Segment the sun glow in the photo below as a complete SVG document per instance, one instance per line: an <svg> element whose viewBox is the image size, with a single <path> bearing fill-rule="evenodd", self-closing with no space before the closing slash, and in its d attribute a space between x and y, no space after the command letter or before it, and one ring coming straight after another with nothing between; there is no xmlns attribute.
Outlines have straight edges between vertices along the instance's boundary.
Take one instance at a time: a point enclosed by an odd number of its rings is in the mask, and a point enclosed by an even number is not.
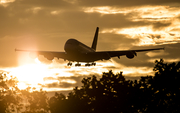
<svg viewBox="0 0 180 113"><path fill-rule="evenodd" d="M21 66L14 68L12 68L6 71L10 72L10 75L17 77L18 81L18 88L21 89L25 89L28 87L35 87L37 90L42 88L48 91L60 90L64 90L73 89L72 87L66 88L68 87L60 87L63 86L65 84L76 84L77 82L76 80L72 79L74 75L76 77L92 74L103 74L101 73L107 71L107 69L103 67L114 66L113 62L99 62L98 61L97 66L85 67L83 62L81 67L77 67L73 66L71 67L67 67L65 62L62 64L55 60L48 64L44 63L37 58L35 59L30 59L25 55L30 55L28 54L21 55L23 54L19 55L22 58L18 58L19 64ZM58 86L53 86L53 84L56 84L60 86L56 87Z"/></svg>
<svg viewBox="0 0 180 113"><path fill-rule="evenodd" d="M112 60L110 61L97 62L97 66L85 67L83 62L81 67L76 67L74 66L74 62L72 67L67 67L65 61L63 64L58 62L56 58L50 63L48 64L44 63L37 58L32 61L34 62L25 62L25 59L21 58L19 62L21 65L18 67L7 70L7 71L11 73L8 74L15 76L18 80L18 88L21 89L25 89L28 87L36 88L36 90L42 89L48 91L53 91L72 90L73 86L77 85L78 80L82 79L82 77L86 77L93 75L100 75L104 72L109 72L107 71L112 70L115 74L120 72L122 70L124 75L128 75L134 73L141 73L145 74L149 72L151 72L152 71L144 67L136 68L130 67L126 67L123 65L121 65Z"/></svg>
<svg viewBox="0 0 180 113"><path fill-rule="evenodd" d="M4 6L5 7L6 7L10 4L7 4L15 1L16 0L0 0L0 5Z"/></svg>
<svg viewBox="0 0 180 113"><path fill-rule="evenodd" d="M5 3L14 2L16 0L0 0L0 3Z"/></svg>
<svg viewBox="0 0 180 113"><path fill-rule="evenodd" d="M38 83L42 83L43 81L43 77L46 77L48 73L47 70L48 67L46 65L40 64L29 64L25 65L12 69L11 72L12 75L17 77L20 82L18 85L19 88L22 89L26 88L29 84L32 87L38 87Z"/></svg>

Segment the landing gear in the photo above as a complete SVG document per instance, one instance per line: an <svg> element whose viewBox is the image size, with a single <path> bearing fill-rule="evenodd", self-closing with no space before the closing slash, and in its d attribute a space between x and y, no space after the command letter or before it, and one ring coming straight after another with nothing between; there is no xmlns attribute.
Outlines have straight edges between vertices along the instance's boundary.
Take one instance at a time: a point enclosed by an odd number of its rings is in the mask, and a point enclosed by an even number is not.
<svg viewBox="0 0 180 113"><path fill-rule="evenodd" d="M82 65L78 63L76 64L74 65L76 66L80 66Z"/></svg>
<svg viewBox="0 0 180 113"><path fill-rule="evenodd" d="M92 65L88 63L86 64L84 65L86 66L90 66Z"/></svg>
<svg viewBox="0 0 180 113"><path fill-rule="evenodd" d="M72 63L70 62L66 64L68 65L66 66L72 66Z"/></svg>
<svg viewBox="0 0 180 113"><path fill-rule="evenodd" d="M97 64L93 62L94 63L88 64L90 63L85 64L85 66L95 66Z"/></svg>
<svg viewBox="0 0 180 113"><path fill-rule="evenodd" d="M97 64L93 62L92 65L95 66Z"/></svg>
<svg viewBox="0 0 180 113"><path fill-rule="evenodd" d="M94 62L90 63L86 63L85 65L86 67L89 66L95 66L97 64ZM75 67L80 67L81 65L78 61L75 65ZM70 62L66 64L68 65L66 66L72 66L72 63Z"/></svg>

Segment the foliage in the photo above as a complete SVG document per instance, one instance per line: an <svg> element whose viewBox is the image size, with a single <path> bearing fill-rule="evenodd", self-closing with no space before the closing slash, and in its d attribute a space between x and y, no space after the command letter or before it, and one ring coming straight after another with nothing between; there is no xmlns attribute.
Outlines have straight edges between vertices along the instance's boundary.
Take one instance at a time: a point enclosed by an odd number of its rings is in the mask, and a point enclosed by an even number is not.
<svg viewBox="0 0 180 113"><path fill-rule="evenodd" d="M0 73L0 113L3 113L8 112L6 113L18 111L22 108L22 104L20 103L21 99L17 94L19 91L19 89L17 87L17 82L16 78L11 77L10 79L7 77L5 72L1 72L3 73Z"/></svg>
<svg viewBox="0 0 180 113"><path fill-rule="evenodd" d="M39 91L35 91L37 90L30 88L32 87L29 87L24 90L21 90L21 91L24 101L26 101L25 106L24 104L25 108L25 111L21 112L24 113L47 113L49 112L48 99L47 95L45 94L48 94L44 91L42 91L42 89ZM31 92L30 90L32 89L33 91Z"/></svg>
<svg viewBox="0 0 180 113"><path fill-rule="evenodd" d="M180 92L179 94L180 86L179 82L180 80L180 63L174 63L166 64L162 59L159 61L155 61L156 64L154 68L155 76L151 76L141 77L139 81L126 80L122 74L122 73L113 74L111 70L107 73L103 73L102 77L98 80L96 76L89 77L82 80L83 85L81 88L75 87L73 91L66 97L62 94L56 93L54 97L51 98L49 102L51 113L55 113L59 112L68 113L74 112L85 113L83 112L90 113L111 113L109 112L118 113L126 113L147 112L145 113L160 112L169 113L180 112Z"/></svg>
<svg viewBox="0 0 180 113"><path fill-rule="evenodd" d="M17 79L12 77L10 78L7 77L5 73L1 73L0 76L0 113L11 113L15 112L26 113L48 113L49 111L48 102L48 98L45 91L39 90L41 91L36 91L29 87L27 89L23 90L19 90L17 87L17 83L18 83ZM30 90L32 89L33 91L31 92Z"/></svg>

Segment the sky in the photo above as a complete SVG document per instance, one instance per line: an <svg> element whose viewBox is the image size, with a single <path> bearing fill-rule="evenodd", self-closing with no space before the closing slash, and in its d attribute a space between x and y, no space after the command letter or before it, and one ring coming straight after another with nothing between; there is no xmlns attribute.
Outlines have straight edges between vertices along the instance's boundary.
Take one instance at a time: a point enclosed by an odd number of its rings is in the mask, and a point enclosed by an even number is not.
<svg viewBox="0 0 180 113"><path fill-rule="evenodd" d="M48 91L67 91L71 90L76 86L82 86L81 82L82 78L94 75L100 77L102 73L111 70L116 74L117 73L123 71L123 75L128 79L137 79L141 76L152 75L154 74L153 69L155 60L162 58L167 62L175 62L180 61L180 0L138 0L134 1L130 0L81 0L0 0L0 51L1 55L0 60L0 68L1 72L6 71L11 75L16 76L19 81L18 86L21 89L28 87L26 86L36 87L37 89L42 88ZM100 27L97 51L129 50L130 49L144 49L165 47L165 50L137 53L137 57L133 59L129 59L123 56L120 59L116 58L106 61L98 61L97 66L87 67L68 67L65 65L69 62L56 58L52 61L49 61L41 55L39 59L31 59L28 52L15 52L15 48L21 49L34 50L57 51L64 51L64 43L70 38L74 38L87 45L91 46L96 27Z"/></svg>

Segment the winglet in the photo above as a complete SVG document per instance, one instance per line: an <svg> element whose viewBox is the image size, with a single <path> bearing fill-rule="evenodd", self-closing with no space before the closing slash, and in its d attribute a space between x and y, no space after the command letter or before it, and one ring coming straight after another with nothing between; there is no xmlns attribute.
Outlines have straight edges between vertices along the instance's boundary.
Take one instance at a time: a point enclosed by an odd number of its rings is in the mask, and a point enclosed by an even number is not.
<svg viewBox="0 0 180 113"><path fill-rule="evenodd" d="M94 37L93 44L92 42L92 47L91 48L95 50L96 50L97 43L98 37L99 27L97 27L96 30Z"/></svg>

